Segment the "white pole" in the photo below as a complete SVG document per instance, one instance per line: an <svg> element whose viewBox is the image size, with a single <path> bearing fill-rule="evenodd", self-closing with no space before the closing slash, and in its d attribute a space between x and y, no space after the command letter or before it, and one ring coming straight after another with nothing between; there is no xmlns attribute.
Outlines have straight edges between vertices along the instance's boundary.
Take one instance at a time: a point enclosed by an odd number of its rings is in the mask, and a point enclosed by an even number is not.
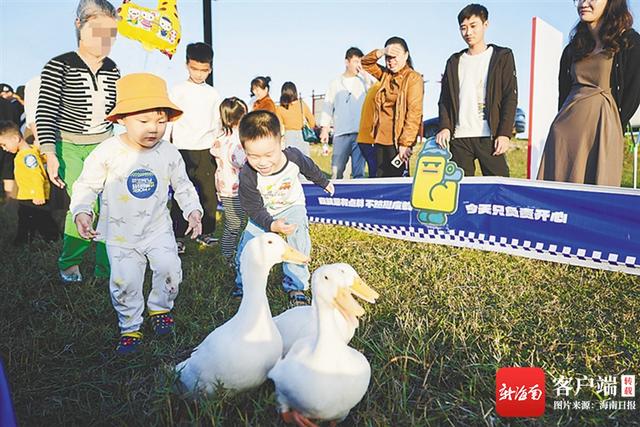
<svg viewBox="0 0 640 427"><path fill-rule="evenodd" d="M634 189L637 189L638 161L638 141L634 141L633 160L633 165L634 163L633 170L633 175Z"/></svg>

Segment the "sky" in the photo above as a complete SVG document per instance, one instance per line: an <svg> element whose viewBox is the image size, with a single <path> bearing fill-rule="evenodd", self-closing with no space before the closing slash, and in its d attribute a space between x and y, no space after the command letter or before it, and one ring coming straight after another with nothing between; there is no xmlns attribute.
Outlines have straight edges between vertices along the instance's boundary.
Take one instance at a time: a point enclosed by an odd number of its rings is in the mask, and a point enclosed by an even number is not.
<svg viewBox="0 0 640 427"><path fill-rule="evenodd" d="M271 95L277 102L282 83L293 80L307 102L312 93L324 93L330 81L344 70L344 52L351 46L357 46L366 53L382 46L388 37L401 36L407 41L416 70L422 73L426 81L424 109L424 119L437 116L437 102L440 90L439 81L448 57L466 46L459 33L456 14L470 1L443 0L401 1L312 1L223 0L212 2L213 17L214 85L223 97L236 96L248 100L250 81L259 74L272 77ZM54 56L77 49L74 27L76 0L0 0L0 81L16 87L39 73L46 62ZM490 26L486 36L488 42L509 47L514 51L518 76L519 106L528 112L531 33L532 17L537 16L564 33L566 37L577 21L577 13L572 0L489 0L482 2L488 9ZM119 35L110 56L119 66L123 74L146 71L162 76L170 86L187 78L185 63L185 48L188 43L203 40L202 0L177 0L182 27L182 39L175 56L170 60L158 51L145 51L138 42ZM640 20L640 0L628 0L635 18ZM156 8L156 0L133 0L137 5ZM117 8L121 1L111 1Z"/></svg>

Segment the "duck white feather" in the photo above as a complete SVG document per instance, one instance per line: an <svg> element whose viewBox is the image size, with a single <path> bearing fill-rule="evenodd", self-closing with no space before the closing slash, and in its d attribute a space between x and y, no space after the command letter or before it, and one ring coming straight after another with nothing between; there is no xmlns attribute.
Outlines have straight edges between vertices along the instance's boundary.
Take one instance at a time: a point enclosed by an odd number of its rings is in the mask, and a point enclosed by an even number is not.
<svg viewBox="0 0 640 427"><path fill-rule="evenodd" d="M355 329L357 325L357 317L365 312L350 294L357 293L372 303L378 297L377 293L360 281L350 287L340 284L346 279L344 270L335 265L325 265L314 272L312 278L313 307L316 312L317 332L312 336L303 338L295 342L288 353L278 361L268 375L275 383L277 399L283 414L293 413L304 418L326 421L341 421L362 398L367 390L371 375L370 365L366 358L360 353L346 344L337 327L333 310L336 306L348 324Z"/></svg>
<svg viewBox="0 0 640 427"><path fill-rule="evenodd" d="M239 309L231 319L211 332L201 344L197 346L188 359L178 364L175 369L183 386L189 391L202 391L208 394L214 393L218 384L229 390L241 391L260 386L266 379L267 374L282 354L282 339L273 321L266 293L266 288L269 271L277 263L285 261L299 263L307 262L309 258L289 247L281 237L272 233L265 233L248 242L241 256L241 269L243 281L243 296Z"/></svg>
<svg viewBox="0 0 640 427"><path fill-rule="evenodd" d="M273 318L283 340L283 355L287 354L293 344L298 340L305 337L314 336L317 331L317 325L316 310L310 306L300 306L291 308ZM355 334L356 327L347 321L336 307L333 311L339 335L347 345ZM331 264L341 271L343 279L338 285L341 286L350 286L354 280L359 279L359 275L351 265L344 263Z"/></svg>

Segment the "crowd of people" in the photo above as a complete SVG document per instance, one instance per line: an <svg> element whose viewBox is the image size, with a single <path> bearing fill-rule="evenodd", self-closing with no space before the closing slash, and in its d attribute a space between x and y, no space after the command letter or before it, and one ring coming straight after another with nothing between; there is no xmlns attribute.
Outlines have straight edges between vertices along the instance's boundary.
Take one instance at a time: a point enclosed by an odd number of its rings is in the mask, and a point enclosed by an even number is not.
<svg viewBox="0 0 640 427"><path fill-rule="evenodd" d="M70 197L58 266L60 280L68 285L84 280L79 267L93 241L96 245L95 276L109 279L111 299L119 320L118 353L135 352L142 340L141 327L145 302L141 291L147 259L153 272L152 288L146 303L153 329L162 336L175 328L171 312L182 276L180 255L186 251L182 237L188 235L205 245L218 245L227 264L236 271L235 297L243 296L239 253L251 238L268 231L285 234L293 247L308 256L311 248L301 175L333 195L334 187L310 157L309 140L317 139L326 147L333 132L332 178L343 179L349 161L353 178L404 176L408 175L410 157L421 136L424 81L414 68L407 41L391 36L382 47L365 54L354 46L345 51L345 70L330 82L319 117L319 135L304 132L316 126L315 118L292 81L283 83L278 105L270 97L270 77L258 76L249 83L253 102L249 106L238 97L223 98L206 80L213 71L213 48L202 42L188 44L186 52L188 79L167 90L164 79L145 72L121 76L117 64L108 57L117 32L116 8L106 0L80 0L75 21L78 48L47 61L40 75L26 84L25 95L16 95L8 84L0 85L0 145L3 149L2 174L6 195L19 199L17 243L27 242L37 233L49 241L61 235L50 213L55 193ZM574 0L580 19L561 58L559 112L551 127L538 179L619 186L622 174L623 128L640 103L640 36L634 31L626 0ZM490 14L483 5L471 4L459 11L458 24L466 48L452 55L445 65L438 105L440 129L434 139L470 177L478 160L483 175L509 176L506 158L517 104L517 81L513 51L484 41ZM293 305L308 304L309 271L306 266L284 264L283 287ZM218 202L224 207L224 229L220 243L214 235ZM114 137L114 122L127 130Z"/></svg>

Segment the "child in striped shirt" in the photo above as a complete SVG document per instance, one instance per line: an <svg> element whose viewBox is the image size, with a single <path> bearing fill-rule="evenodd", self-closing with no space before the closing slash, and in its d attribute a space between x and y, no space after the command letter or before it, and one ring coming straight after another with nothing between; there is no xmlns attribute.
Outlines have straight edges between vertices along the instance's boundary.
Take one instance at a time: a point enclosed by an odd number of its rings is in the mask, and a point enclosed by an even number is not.
<svg viewBox="0 0 640 427"><path fill-rule="evenodd" d="M241 207L238 195L239 181L239 171L247 160L238 135L238 127L241 119L247 112L247 105L237 97L232 97L223 100L220 106L220 117L223 129L223 133L215 140L210 151L218 165L215 174L215 186L219 200L221 200L224 210L224 229L221 242L221 251L228 265L234 266L235 254L240 234L246 224L246 215Z"/></svg>

